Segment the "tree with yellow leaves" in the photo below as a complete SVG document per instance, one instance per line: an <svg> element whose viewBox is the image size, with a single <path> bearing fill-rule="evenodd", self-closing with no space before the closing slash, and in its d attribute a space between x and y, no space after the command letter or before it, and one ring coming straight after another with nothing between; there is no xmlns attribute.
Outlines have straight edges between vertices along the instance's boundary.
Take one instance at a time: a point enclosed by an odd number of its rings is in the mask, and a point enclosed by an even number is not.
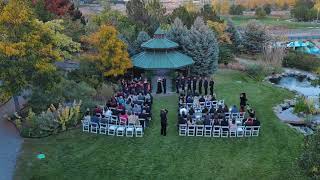
<svg viewBox="0 0 320 180"><path fill-rule="evenodd" d="M55 72L56 68L53 63L58 60L64 59L68 54L79 50L80 45L74 42L66 36L61 35L62 28L61 24L57 22L49 22L45 23L36 19L30 7L30 1L20 0L11 0L1 6L2 10L0 12L0 78L3 83L1 90L14 96L18 94L26 88L34 85L38 86L42 83L51 83L49 82L41 82L37 81L38 77L48 76L54 72ZM19 104L16 99L16 109L19 109Z"/></svg>
<svg viewBox="0 0 320 180"><path fill-rule="evenodd" d="M229 13L230 6L229 1L230 0L212 0L212 7L214 11L220 15L225 15Z"/></svg>
<svg viewBox="0 0 320 180"><path fill-rule="evenodd" d="M92 53L90 53L89 58L93 60L96 63L97 67L105 77L122 75L126 73L127 69L132 68L132 63L129 57L126 44L118 38L119 33L117 31L114 26L106 25L102 25L97 32L94 33L89 36L83 39L92 46Z"/></svg>
<svg viewBox="0 0 320 180"><path fill-rule="evenodd" d="M226 31L227 26L225 22L217 22L208 20L207 23L208 27L210 27L217 35L218 41L221 43L226 43L230 44L233 42L231 42L229 33L227 32Z"/></svg>
<svg viewBox="0 0 320 180"><path fill-rule="evenodd" d="M319 19L320 3L320 0L316 0L314 5L314 9L317 10L317 23Z"/></svg>

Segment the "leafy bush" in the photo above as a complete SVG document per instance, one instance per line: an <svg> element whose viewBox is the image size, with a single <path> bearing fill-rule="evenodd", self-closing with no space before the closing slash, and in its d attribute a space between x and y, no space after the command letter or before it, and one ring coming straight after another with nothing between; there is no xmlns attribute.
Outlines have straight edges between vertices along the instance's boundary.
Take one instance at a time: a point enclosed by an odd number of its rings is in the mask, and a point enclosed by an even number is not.
<svg viewBox="0 0 320 180"><path fill-rule="evenodd" d="M303 97L299 97L296 102L294 109L294 112L297 113L314 114L316 113L315 103L311 100L309 100Z"/></svg>
<svg viewBox="0 0 320 180"><path fill-rule="evenodd" d="M95 99L99 101L106 102L110 97L114 95L115 91L113 90L115 89L114 85L110 84L107 84L103 83L97 90L97 92L95 98Z"/></svg>
<svg viewBox="0 0 320 180"><path fill-rule="evenodd" d="M263 7L263 8L267 15L270 15L272 10L271 4L265 4Z"/></svg>
<svg viewBox="0 0 320 180"><path fill-rule="evenodd" d="M233 61L234 61L234 58L232 46L227 44L221 44L219 48L219 59L218 63L220 64L222 63L227 65L228 64Z"/></svg>
<svg viewBox="0 0 320 180"><path fill-rule="evenodd" d="M230 6L229 14L230 13L232 15L242 15L244 10L245 10L245 7L239 4L239 5L232 4L234 5Z"/></svg>
<svg viewBox="0 0 320 180"><path fill-rule="evenodd" d="M258 18L262 18L266 16L267 14L265 10L261 7L258 7L257 9L256 7L255 14Z"/></svg>
<svg viewBox="0 0 320 180"><path fill-rule="evenodd" d="M6 102L11 98L11 94L7 92L1 90L1 87L0 89L0 105Z"/></svg>
<svg viewBox="0 0 320 180"><path fill-rule="evenodd" d="M317 16L317 12L314 7L314 1L308 0L297 0L294 7L291 11L291 15L299 21L309 21L315 19Z"/></svg>
<svg viewBox="0 0 320 180"><path fill-rule="evenodd" d="M246 73L254 78L255 78L259 80L266 76L266 72L265 71L264 66L263 66L259 64L249 64L247 65L246 65L245 69Z"/></svg>
<svg viewBox="0 0 320 180"><path fill-rule="evenodd" d="M304 147L302 154L299 159L299 166L304 170L307 175L313 179L320 179L320 150L319 152L320 146L320 131L318 128L314 134L305 138Z"/></svg>
<svg viewBox="0 0 320 180"><path fill-rule="evenodd" d="M283 62L283 66L285 67L296 68L301 70L310 71L316 71L319 66L320 68L320 59L317 57L313 55L306 54L302 52L296 51L290 51L284 58Z"/></svg>

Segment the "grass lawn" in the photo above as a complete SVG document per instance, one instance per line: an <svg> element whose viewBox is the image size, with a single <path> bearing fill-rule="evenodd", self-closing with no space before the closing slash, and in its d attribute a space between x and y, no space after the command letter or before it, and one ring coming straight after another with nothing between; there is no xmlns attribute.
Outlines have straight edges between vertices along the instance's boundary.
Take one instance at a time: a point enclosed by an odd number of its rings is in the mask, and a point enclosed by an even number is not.
<svg viewBox="0 0 320 180"><path fill-rule="evenodd" d="M313 27L314 28L320 28L320 24L316 24L308 22L294 22L286 21L286 19L282 19L282 18L268 16L264 18L258 19L254 16L232 16L231 18L234 22L236 26L245 26L248 22L248 21L252 19L256 19L262 23L269 26L279 26L290 29L301 29Z"/></svg>
<svg viewBox="0 0 320 180"><path fill-rule="evenodd" d="M217 94L219 99L225 99L227 104L239 104L239 92L247 92L250 104L257 109L257 115L263 124L260 137L227 139L198 137L178 137L176 129L177 96L155 97L153 109L154 117L150 127L146 131L143 138L112 137L108 136L83 133L79 129L46 138L25 140L21 156L18 161L15 179L27 180L32 179L43 179L47 180L56 179L73 179L77 180L84 179L94 180L99 179L195 179L276 179L305 179L297 166L297 158L300 154L303 137L285 124L279 122L272 111L272 106L287 98L292 97L292 94L285 90L272 87L271 85L254 81L240 72L228 70L220 70L215 77L217 84ZM167 108L169 112L169 128L167 137L160 136L159 112L160 108ZM39 151L46 154L46 160L37 160L36 155Z"/></svg>

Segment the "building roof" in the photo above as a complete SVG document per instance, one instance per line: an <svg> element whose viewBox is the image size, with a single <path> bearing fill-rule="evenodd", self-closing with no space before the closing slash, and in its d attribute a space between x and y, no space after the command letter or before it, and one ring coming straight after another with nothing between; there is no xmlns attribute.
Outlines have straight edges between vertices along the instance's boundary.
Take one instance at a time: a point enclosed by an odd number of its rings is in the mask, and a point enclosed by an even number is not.
<svg viewBox="0 0 320 180"><path fill-rule="evenodd" d="M177 51L144 51L132 57L132 59L134 66L138 68L149 69L176 69L184 67L193 64L194 62L192 58Z"/></svg>
<svg viewBox="0 0 320 180"><path fill-rule="evenodd" d="M177 48L179 45L176 43L166 38L155 38L151 39L149 41L145 42L141 45L142 48L151 49L168 49Z"/></svg>

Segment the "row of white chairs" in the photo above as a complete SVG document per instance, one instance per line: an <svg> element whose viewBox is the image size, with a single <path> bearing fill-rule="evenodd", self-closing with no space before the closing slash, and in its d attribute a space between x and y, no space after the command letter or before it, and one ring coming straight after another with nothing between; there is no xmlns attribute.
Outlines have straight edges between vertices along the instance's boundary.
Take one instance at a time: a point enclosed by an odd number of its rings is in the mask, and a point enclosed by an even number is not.
<svg viewBox="0 0 320 180"><path fill-rule="evenodd" d="M260 130L260 126L237 126L237 130L231 130L230 131L229 126L220 126L200 125L194 125L180 124L179 127L179 136L194 136L215 137L242 137L259 136Z"/></svg>
<svg viewBox="0 0 320 180"><path fill-rule="evenodd" d="M101 134L113 136L122 136L133 137L134 135L137 137L143 137L144 131L142 126L140 125L135 125L131 124L127 125L103 123L97 123L86 121L82 121L82 131L85 132L97 134Z"/></svg>
<svg viewBox="0 0 320 180"><path fill-rule="evenodd" d="M216 101L211 101L199 102L199 106L194 103L182 103L181 105L186 107L189 108L194 107L192 108L200 107L205 108L203 107L212 108L210 107L218 108L219 106L220 105L224 107L224 100L218 100Z"/></svg>

